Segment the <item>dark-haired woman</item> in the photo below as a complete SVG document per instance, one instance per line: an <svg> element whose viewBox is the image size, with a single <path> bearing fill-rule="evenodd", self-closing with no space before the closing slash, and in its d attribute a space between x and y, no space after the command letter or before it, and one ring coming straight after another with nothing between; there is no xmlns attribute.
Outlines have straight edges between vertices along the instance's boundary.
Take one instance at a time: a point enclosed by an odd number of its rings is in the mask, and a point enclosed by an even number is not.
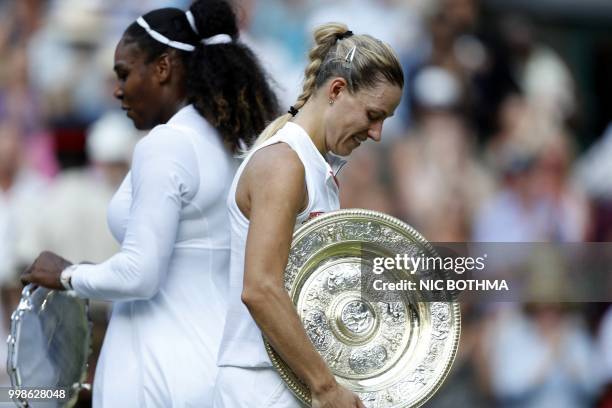
<svg viewBox="0 0 612 408"><path fill-rule="evenodd" d="M237 42L238 31L231 7L223 0L198 0L187 13L175 8L159 9L145 14L128 27L116 49L115 68L119 81L115 94L138 129L153 129L136 146L131 170L110 203L108 219L113 234L121 243L121 251L103 263L95 265L73 265L57 255L48 252L42 253L23 276L23 280L56 289L72 289L81 297L114 301L113 312L97 368L94 384L94 407L211 407L216 370L216 358L225 316L230 244L229 225L225 200L234 170L230 153L257 135L276 111L276 101L256 60L249 49Z"/></svg>

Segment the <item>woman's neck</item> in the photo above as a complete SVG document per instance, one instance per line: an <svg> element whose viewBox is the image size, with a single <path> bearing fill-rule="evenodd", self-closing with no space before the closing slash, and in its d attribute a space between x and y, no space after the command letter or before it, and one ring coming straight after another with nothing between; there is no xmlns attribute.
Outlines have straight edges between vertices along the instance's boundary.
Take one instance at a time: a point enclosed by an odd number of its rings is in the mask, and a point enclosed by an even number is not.
<svg viewBox="0 0 612 408"><path fill-rule="evenodd" d="M174 101L175 102L171 103L166 105L167 107L162 114L163 116L163 122L161 123L166 123L180 110L185 107L188 103L186 98L185 98Z"/></svg>
<svg viewBox="0 0 612 408"><path fill-rule="evenodd" d="M315 146L321 155L325 156L328 150L325 141L325 133L324 129L323 113L318 106L321 105L314 103L311 98L299 111L295 118L292 121L300 126L305 130L312 140Z"/></svg>

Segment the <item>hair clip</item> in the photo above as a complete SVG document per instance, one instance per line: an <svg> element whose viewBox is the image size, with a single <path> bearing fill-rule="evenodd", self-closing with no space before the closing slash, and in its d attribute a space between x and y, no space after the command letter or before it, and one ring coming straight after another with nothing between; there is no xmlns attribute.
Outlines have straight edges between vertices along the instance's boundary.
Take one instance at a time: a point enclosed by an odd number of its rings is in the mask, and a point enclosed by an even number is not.
<svg viewBox="0 0 612 408"><path fill-rule="evenodd" d="M299 110L294 107L295 106L290 106L290 109L289 107L288 113L292 115L294 118L297 115L298 111Z"/></svg>
<svg viewBox="0 0 612 408"><path fill-rule="evenodd" d="M356 50L356 46L353 46L348 52L344 60L345 63L344 64L345 68L350 68L350 66L353 61L355 54Z"/></svg>
<svg viewBox="0 0 612 408"><path fill-rule="evenodd" d="M353 35L353 32L349 30L345 32L340 34L337 34L336 37L338 41L349 37Z"/></svg>

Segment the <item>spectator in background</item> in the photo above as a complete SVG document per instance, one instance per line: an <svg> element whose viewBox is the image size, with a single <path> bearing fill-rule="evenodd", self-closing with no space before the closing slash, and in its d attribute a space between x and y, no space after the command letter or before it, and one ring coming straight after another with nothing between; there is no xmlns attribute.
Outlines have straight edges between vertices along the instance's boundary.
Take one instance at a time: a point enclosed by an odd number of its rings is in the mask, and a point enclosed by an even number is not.
<svg viewBox="0 0 612 408"><path fill-rule="evenodd" d="M505 310L506 314L500 313L485 340L485 346L488 356L492 390L498 405L502 407L531 408L547 407L572 408L591 407L600 388L600 380L593 339L588 334L584 321L570 303L561 303L569 297L565 267L560 253L553 251L539 251L525 260L528 281L523 295L526 302L521 309Z"/></svg>
<svg viewBox="0 0 612 408"><path fill-rule="evenodd" d="M462 115L470 127L474 129L479 140L485 140L494 129L495 123L492 119L504 97L510 92L516 90L516 85L513 80L509 69L506 50L495 34L483 30L480 19L480 0L440 0L428 19L428 47L418 52L416 56L411 57L411 77L413 78L422 66L434 65L444 69L451 73L458 81L462 100ZM408 113L408 123L413 124L414 106Z"/></svg>
<svg viewBox="0 0 612 408"><path fill-rule="evenodd" d="M16 251L28 221L39 210L47 181L34 170L39 161L32 161L32 152L36 150L36 139L30 136L40 128L40 110L36 91L31 85L28 75L28 61L26 49L32 33L36 31L45 13L44 1L40 0L0 1L0 73L0 317L0 338L6 338L10 313L18 302L21 286L18 282L18 273L23 265ZM9 380L5 369L0 375L0 386L9 386ZM6 361L6 347L1 347L0 352L0 361ZM48 145L47 158L52 156L50 145Z"/></svg>
<svg viewBox="0 0 612 408"><path fill-rule="evenodd" d="M520 93L512 93L505 97L496 114L496 131L492 134L484 148L484 158L490 170L497 174L500 178L500 167L508 157L505 157L508 153L507 149L514 144L524 145L528 147L533 145L534 141L533 132L533 128L534 116L526 99Z"/></svg>
<svg viewBox="0 0 612 408"><path fill-rule="evenodd" d="M102 4L98 2L83 2L71 0L59 0L50 4L50 10L41 28L33 36L28 45L29 69L33 86L39 90L46 119L54 126L72 124L83 126L100 116L104 107L104 78L106 72L95 57L105 37L105 26L106 18L102 12Z"/></svg>
<svg viewBox="0 0 612 408"><path fill-rule="evenodd" d="M607 311L602 320L598 337L598 351L602 357L602 378L604 386L602 395L597 406L599 408L612 408L612 306L609 305Z"/></svg>
<svg viewBox="0 0 612 408"><path fill-rule="evenodd" d="M475 139L460 114L462 88L452 72L440 67L430 66L421 70L416 76L413 83L413 105L416 109L414 129L406 139L396 141L391 151L391 158L394 188L396 193L400 216L420 230L430 241L466 241L470 235L471 220L481 202L492 191L492 181L479 163L475 151Z"/></svg>
<svg viewBox="0 0 612 408"><path fill-rule="evenodd" d="M0 54L5 54L7 50L24 47L32 34L38 29L46 11L46 0L24 0L15 2L7 1L0 2Z"/></svg>
<svg viewBox="0 0 612 408"><path fill-rule="evenodd" d="M44 198L44 205L28 225L28 236L19 251L22 259L32 259L44 249L63 254L67 259L99 263L118 252L119 246L111 235L106 222L107 207L113 195L128 172L133 148L139 135L128 118L122 112L109 112L93 123L88 132L87 141L87 152L92 165L84 167L68 169L60 173L53 181Z"/></svg>
<svg viewBox="0 0 612 408"><path fill-rule="evenodd" d="M553 217L551 231L551 240L565 242L579 242L588 240L592 226L590 208L584 190L570 178L570 171L574 157L574 149L568 135L560 130L543 134L536 164L534 182L538 191L550 204Z"/></svg>
<svg viewBox="0 0 612 408"><path fill-rule="evenodd" d="M0 30L7 30L0 33L0 58L3 62L0 66L0 115L10 117L19 125L23 144L23 158L32 169L48 176L54 175L57 169L53 156L53 144L50 134L44 130L41 99L37 89L33 84L30 77L30 60L27 50L27 46L33 32L38 26L42 17L40 2L27 0L23 2L5 3L2 7L7 14L3 14L0 18L9 20Z"/></svg>
<svg viewBox="0 0 612 408"><path fill-rule="evenodd" d="M550 207L541 198L533 181L536 156L534 152L515 146L507 146L503 153L503 158L498 165L502 180L500 189L490 199L485 202L475 216L473 228L473 240L483 242L536 242L550 239Z"/></svg>
<svg viewBox="0 0 612 408"><path fill-rule="evenodd" d="M24 161L24 134L23 129L15 119L0 115L0 291L0 336L6 338L10 314L16 304L21 290L18 279L18 273L25 265L18 256L16 247L23 238L26 225L39 210L42 204L41 198L44 197L45 181L28 167ZM0 359L6 362L6 348L2 347L0 353ZM7 385L9 379L5 376L0 376L0 385Z"/></svg>
<svg viewBox="0 0 612 408"><path fill-rule="evenodd" d="M590 407L598 390L592 342L578 317L567 313L561 304L532 303L525 305L522 312L502 319L498 322L488 347L491 351L491 373L494 394L500 407L538 408L543 407L573 408Z"/></svg>
<svg viewBox="0 0 612 408"><path fill-rule="evenodd" d="M0 82L3 86L0 89L0 109L7 115L12 117L20 124L25 135L29 136L33 132L39 129L40 125L40 103L35 92L33 92L29 79L28 58L25 48L14 48L7 52L6 59L7 63L3 64L6 71L0 73Z"/></svg>
<svg viewBox="0 0 612 408"><path fill-rule="evenodd" d="M518 85L529 104L529 108L537 115L542 115L549 118L555 123L562 126L576 111L576 94L574 81L568 68L556 51L536 39L533 26L526 18L516 15L508 15L503 18L500 25L501 29L501 34L509 48L510 54L509 66L514 80Z"/></svg>
<svg viewBox="0 0 612 408"><path fill-rule="evenodd" d="M590 213L586 198L577 185L571 182L569 175L572 158L570 143L567 135L547 118L525 111L517 116L518 123L511 120L503 121L509 126L492 139L489 151L490 160L497 170L501 181L500 189L491 200L485 203L475 219L474 230L475 241L492 242L574 241L582 241L587 238L590 227ZM519 104L523 102L511 102Z"/></svg>
<svg viewBox="0 0 612 408"><path fill-rule="evenodd" d="M606 201L612 201L612 183L609 182L612 180L612 162L609 157L612 157L612 121L606 129L597 142L590 147L578 160L574 168L574 177L579 184L583 187L589 196L595 199Z"/></svg>
<svg viewBox="0 0 612 408"><path fill-rule="evenodd" d="M16 285L18 281L17 271L23 266L23 260L18 257L15 247L22 238L26 223L38 212L42 203L41 199L46 186L45 180L28 168L24 161L24 133L18 122L9 117L0 118L0 274L0 285Z"/></svg>
<svg viewBox="0 0 612 408"><path fill-rule="evenodd" d="M575 183L583 188L591 201L592 214L593 216L590 240L597 241L612 241L612 182L612 162L609 157L612 157L612 124L610 124L600 139L594 144L578 159L576 164L573 169L573 175L572 179Z"/></svg>

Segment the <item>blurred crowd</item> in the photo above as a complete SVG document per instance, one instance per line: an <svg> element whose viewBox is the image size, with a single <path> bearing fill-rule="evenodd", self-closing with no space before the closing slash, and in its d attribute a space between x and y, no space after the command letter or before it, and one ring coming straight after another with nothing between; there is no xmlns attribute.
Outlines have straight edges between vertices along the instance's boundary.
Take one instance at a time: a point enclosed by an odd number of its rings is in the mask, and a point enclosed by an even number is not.
<svg viewBox="0 0 612 408"><path fill-rule="evenodd" d="M580 89L575 68L564 57L563 51L543 40L539 25L529 15L488 10L480 0L235 0L245 43L253 47L276 85L279 98L288 109L298 92L313 27L327 21L344 21L354 33L368 33L393 45L402 61L407 81L403 103L385 125L382 144L367 143L353 154L341 173L341 206L374 209L399 217L416 228L431 242L602 242L612 241L612 126L590 136L587 144L578 136L581 122L589 114L582 103L586 92L597 93L610 82L597 83L605 74L590 79L597 92ZM101 262L119 248L106 228L106 204L129 168L132 148L140 136L112 98L114 47L124 30L142 12L165 6L187 7L189 0L0 0L0 334L7 333L11 311L20 296L19 273L41 250L49 249L74 262ZM464 326L456 364L442 390L428 404L431 407L612 407L612 309L605 303L555 304L561 285L554 273L531 289L541 291L542 302L500 306L464 304ZM103 304L93 304L94 351L102 338L107 307ZM602 108L597 121L612 122ZM611 61L612 47L601 47ZM1 386L10 380L0 372Z"/></svg>

